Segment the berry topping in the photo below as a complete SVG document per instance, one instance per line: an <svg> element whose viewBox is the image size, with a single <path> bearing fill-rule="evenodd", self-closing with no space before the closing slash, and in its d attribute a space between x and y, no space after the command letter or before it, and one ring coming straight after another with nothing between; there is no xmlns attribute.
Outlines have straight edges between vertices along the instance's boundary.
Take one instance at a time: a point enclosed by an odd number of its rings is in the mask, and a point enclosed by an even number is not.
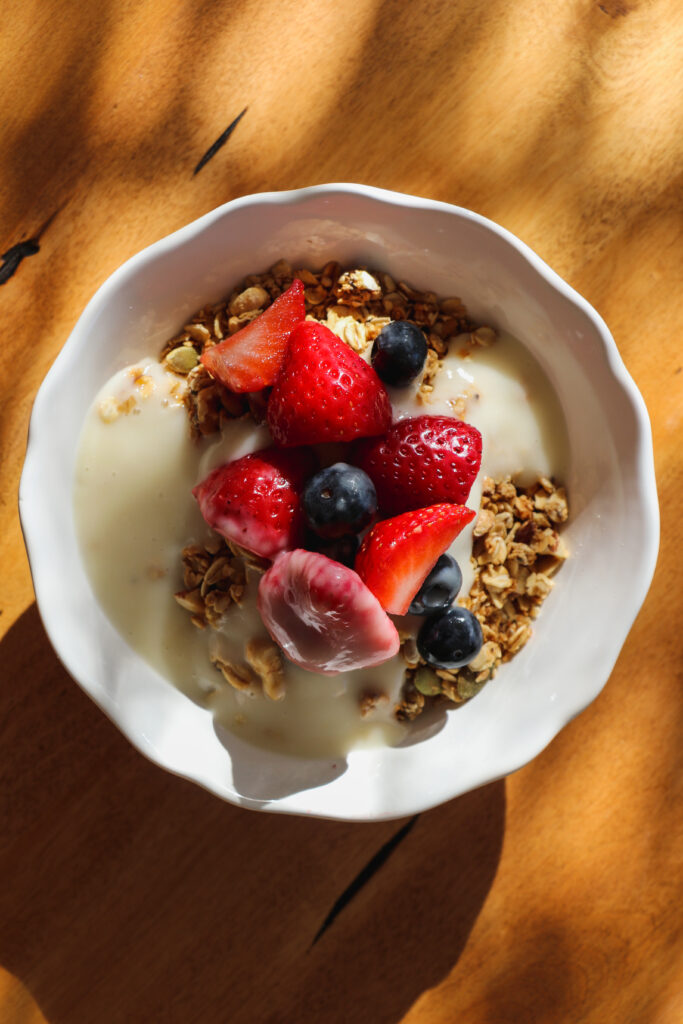
<svg viewBox="0 0 683 1024"><path fill-rule="evenodd" d="M479 652L482 646L483 640L481 627L476 617L466 609L456 606L440 614L434 615L425 620L418 634L417 641L418 650L423 659L430 664L448 670L455 670L469 663Z"/></svg>
<svg viewBox="0 0 683 1024"><path fill-rule="evenodd" d="M409 613L417 615L427 615L450 606L459 592L462 585L462 574L458 563L449 554L443 554L439 558L410 605Z"/></svg>
<svg viewBox="0 0 683 1024"><path fill-rule="evenodd" d="M262 557L272 558L280 552L298 546L303 536L305 524L299 501L299 492L314 467L314 457L309 450L284 451L274 448L268 448L230 462L214 470L192 490L207 524L228 540Z"/></svg>
<svg viewBox="0 0 683 1024"><path fill-rule="evenodd" d="M391 422L391 404L384 386L375 373L364 361L325 326L311 321L306 321L294 329L289 340L281 370L270 397L268 407L268 424L275 443L285 446L350 440L385 433Z"/></svg>
<svg viewBox="0 0 683 1024"><path fill-rule="evenodd" d="M302 494L302 504L306 518L311 528L322 537L332 538L359 532L371 523L377 510L377 499L374 485L365 472L354 466L339 462L320 471L309 480Z"/></svg>
<svg viewBox="0 0 683 1024"><path fill-rule="evenodd" d="M356 571L388 613L402 615L406 614L412 601L437 560L461 531L474 517L475 513L469 509L455 504L440 504L414 511L377 523L364 538L355 563Z"/></svg>
<svg viewBox="0 0 683 1024"><path fill-rule="evenodd" d="M425 363L427 352L427 344L424 334L416 324L408 321L392 321L383 328L374 342L371 355L372 366L382 381L396 387L403 387L407 385L419 375Z"/></svg>
<svg viewBox="0 0 683 1024"><path fill-rule="evenodd" d="M277 298L255 319L236 333L208 349L201 355L201 362L221 383L234 392L255 392L273 384L280 369L290 334L296 325L305 320L304 285L296 278L289 289Z"/></svg>
<svg viewBox="0 0 683 1024"><path fill-rule="evenodd" d="M451 417L424 415L401 420L393 425L383 437L362 441L355 448L353 461L368 473L376 487L380 511L384 514L391 515L443 502L465 503L480 467L482 448L481 433L471 425Z"/></svg>
<svg viewBox="0 0 683 1024"><path fill-rule="evenodd" d="M395 627L376 599L354 571L318 553L296 550L281 555L261 579L258 594L258 606L264 623L272 637L291 661L303 668L329 675L379 664L396 654L399 648L399 638Z"/></svg>

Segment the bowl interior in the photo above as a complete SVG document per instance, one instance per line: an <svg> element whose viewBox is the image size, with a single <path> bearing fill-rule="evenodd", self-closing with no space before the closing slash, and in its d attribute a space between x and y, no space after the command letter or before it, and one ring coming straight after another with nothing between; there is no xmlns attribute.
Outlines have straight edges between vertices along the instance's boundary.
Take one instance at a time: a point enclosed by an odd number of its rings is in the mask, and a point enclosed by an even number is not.
<svg viewBox="0 0 683 1024"><path fill-rule="evenodd" d="M647 416L604 325L590 308L519 242L475 215L439 204L363 188L330 186L235 201L151 247L120 268L92 300L42 386L34 411L19 504L40 608L50 639L70 672L144 753L172 771L195 780L223 797L246 806L351 819L395 817L429 807L514 770L539 752L571 717L588 704L604 685L649 584L657 548L657 517ZM265 752L215 730L209 713L194 705L141 660L118 635L99 608L83 568L74 529L72 483L79 431L95 392L115 370L153 352L201 305L220 299L243 275L264 270L283 255L295 265L318 267L329 259L386 270L395 278L444 295L459 295L474 315L517 336L540 362L558 394L566 420L571 458L567 482L572 518L564 534L572 554L539 618L531 643L471 702L449 715L443 728L419 742L392 749L355 751L342 762L305 761Z"/></svg>

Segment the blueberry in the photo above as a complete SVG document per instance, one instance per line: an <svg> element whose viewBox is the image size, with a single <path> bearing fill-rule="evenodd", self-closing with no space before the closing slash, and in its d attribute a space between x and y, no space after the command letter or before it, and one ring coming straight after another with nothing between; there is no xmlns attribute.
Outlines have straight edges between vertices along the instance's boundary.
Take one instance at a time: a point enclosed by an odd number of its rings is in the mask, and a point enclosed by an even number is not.
<svg viewBox="0 0 683 1024"><path fill-rule="evenodd" d="M439 558L410 605L409 612L416 615L427 615L450 606L460 590L462 583L462 574L457 562L450 555L444 554Z"/></svg>
<svg viewBox="0 0 683 1024"><path fill-rule="evenodd" d="M340 462L319 471L307 482L302 497L302 503L305 516L311 528L322 537L333 538L350 533L358 533L371 522L377 512L377 498L374 485L369 477L362 469Z"/></svg>
<svg viewBox="0 0 683 1024"><path fill-rule="evenodd" d="M438 613L425 620L417 636L418 651L425 661L432 665L449 670L455 670L469 663L478 653L482 646L483 638L480 624L474 615L466 609L456 606L442 613Z"/></svg>
<svg viewBox="0 0 683 1024"><path fill-rule="evenodd" d="M381 380L388 384L398 387L404 387L417 377L424 365L427 353L427 344L423 332L414 324L408 321L392 321L380 332L374 342L371 355L372 365Z"/></svg>
<svg viewBox="0 0 683 1024"><path fill-rule="evenodd" d="M360 538L354 534L346 534L338 538L326 539L311 533L306 544L306 548L324 554L329 558L350 568L354 567L355 560L360 544Z"/></svg>

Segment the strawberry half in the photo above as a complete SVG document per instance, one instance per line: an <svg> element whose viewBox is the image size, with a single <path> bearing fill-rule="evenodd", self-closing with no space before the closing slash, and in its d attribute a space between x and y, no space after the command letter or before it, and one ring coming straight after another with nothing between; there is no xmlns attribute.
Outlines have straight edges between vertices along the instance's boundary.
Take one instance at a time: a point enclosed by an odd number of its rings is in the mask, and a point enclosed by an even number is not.
<svg viewBox="0 0 683 1024"><path fill-rule="evenodd" d="M364 539L355 561L355 570L386 611L392 614L406 615L413 599L436 562L462 530L474 518L475 512L463 506L451 504L439 504L413 511L377 523Z"/></svg>
<svg viewBox="0 0 683 1024"><path fill-rule="evenodd" d="M214 469L192 492L208 525L227 539L264 558L274 558L278 553L297 546L303 538L305 527L303 515L299 502L299 494L307 478L316 469L313 455L309 450L285 451L269 448L245 456Z"/></svg>
<svg viewBox="0 0 683 1024"><path fill-rule="evenodd" d="M311 321L306 321L294 329L289 340L282 367L270 397L268 407L268 425L276 443L283 446L346 441L382 433L388 429L392 418L391 404L386 390L374 370L325 326Z"/></svg>
<svg viewBox="0 0 683 1024"><path fill-rule="evenodd" d="M329 675L379 664L399 652L399 639L397 630L376 599L354 571L318 553L301 550L295 550L279 556L272 567L265 573L259 584L258 605L264 624L275 641L291 661L305 669Z"/></svg>
<svg viewBox="0 0 683 1024"><path fill-rule="evenodd" d="M273 384L280 369L289 337L294 327L305 319L304 286L300 280L295 279L289 289L273 301L257 318L234 334L208 349L201 355L201 361L213 376L233 392L255 392Z"/></svg>
<svg viewBox="0 0 683 1024"><path fill-rule="evenodd" d="M401 420L394 424L383 437L360 442L354 450L352 461L367 473L375 484L380 511L386 515L392 515L443 502L465 504L481 464L482 440L480 432L472 425L451 417L425 415Z"/></svg>

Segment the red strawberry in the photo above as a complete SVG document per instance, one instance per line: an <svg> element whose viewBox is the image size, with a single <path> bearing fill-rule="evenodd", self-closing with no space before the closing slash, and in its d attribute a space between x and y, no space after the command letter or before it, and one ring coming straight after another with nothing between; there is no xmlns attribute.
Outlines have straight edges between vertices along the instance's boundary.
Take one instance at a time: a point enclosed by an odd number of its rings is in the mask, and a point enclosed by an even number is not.
<svg viewBox="0 0 683 1024"><path fill-rule="evenodd" d="M391 422L391 404L385 388L372 368L329 330L326 326L307 320L295 328L291 335L281 370L269 399L268 422L273 439L282 446L327 442L340 442L382 433L387 430Z"/></svg>
<svg viewBox="0 0 683 1024"><path fill-rule="evenodd" d="M302 668L330 675L379 664L396 654L399 648L399 637L394 625L382 609L379 603L354 571L320 554L299 549L280 556L259 582L258 605L265 626L289 659Z"/></svg>
<svg viewBox="0 0 683 1024"><path fill-rule="evenodd" d="M254 320L235 334L225 339L212 348L206 350L201 357L201 362L219 381L234 392L255 392L273 384L279 371L290 334L294 327L305 319L304 286L300 280L295 279L289 289L281 295Z"/></svg>
<svg viewBox="0 0 683 1024"><path fill-rule="evenodd" d="M475 512L461 505L437 504L379 522L369 532L364 539L355 561L356 572L376 597L384 609L391 614L405 615L414 597L436 562L462 530L474 518Z"/></svg>
<svg viewBox="0 0 683 1024"><path fill-rule="evenodd" d="M313 455L309 450L285 451L274 448L268 448L230 462L212 471L193 491L205 521L216 531L247 550L265 558L273 558L281 551L295 547L301 542L304 531L304 519L299 503L299 493L305 481L315 468Z"/></svg>
<svg viewBox="0 0 683 1024"><path fill-rule="evenodd" d="M425 415L396 421L384 437L359 442L351 460L367 473L375 484L380 511L386 515L391 515L443 502L465 504L481 464L482 440L480 432L471 425L451 417Z"/></svg>

